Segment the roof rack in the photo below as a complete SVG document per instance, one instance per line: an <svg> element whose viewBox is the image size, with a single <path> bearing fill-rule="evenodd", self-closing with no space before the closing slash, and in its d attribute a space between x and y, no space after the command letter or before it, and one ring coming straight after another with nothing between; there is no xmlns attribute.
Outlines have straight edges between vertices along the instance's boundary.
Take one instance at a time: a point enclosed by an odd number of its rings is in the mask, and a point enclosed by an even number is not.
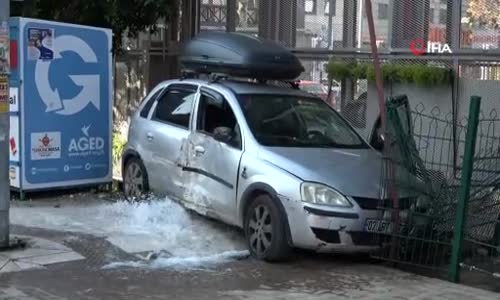
<svg viewBox="0 0 500 300"><path fill-rule="evenodd" d="M181 70L181 80L190 79L200 79L200 75L207 76L207 80L211 83L215 83L219 82L223 80L230 80L246 82L256 82L262 84L269 84L269 82L279 82L284 83L290 85L291 88L299 90L299 86L298 81L288 80L272 80L256 78L240 77L234 77L229 74L221 73L198 72L191 70Z"/></svg>
<svg viewBox="0 0 500 300"><path fill-rule="evenodd" d="M210 83L215 83L220 81L221 80L225 80L230 78L231 77L227 74L215 73L211 73L213 74L209 74L209 79Z"/></svg>
<svg viewBox="0 0 500 300"><path fill-rule="evenodd" d="M195 78L198 79L200 74L197 72L190 70L181 70L181 75L180 79L182 80Z"/></svg>

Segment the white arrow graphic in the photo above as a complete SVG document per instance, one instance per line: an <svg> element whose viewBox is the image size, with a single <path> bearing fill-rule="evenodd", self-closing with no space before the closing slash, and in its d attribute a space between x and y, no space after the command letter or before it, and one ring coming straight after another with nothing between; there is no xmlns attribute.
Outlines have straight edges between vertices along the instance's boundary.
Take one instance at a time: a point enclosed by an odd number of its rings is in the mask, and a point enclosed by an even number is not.
<svg viewBox="0 0 500 300"><path fill-rule="evenodd" d="M46 106L46 112L49 112L61 109L63 108L57 89L54 90L50 87L49 76L50 61L46 61L38 60L35 67L35 78L36 86L42 100Z"/></svg>
<svg viewBox="0 0 500 300"><path fill-rule="evenodd" d="M50 86L49 77L49 72L51 61L46 61L38 60L35 67L35 80L38 91L42 100L46 106L46 112L57 111L58 114L65 115L71 115L77 113L86 107L90 103L94 104L99 111L100 108L99 75L73 75L69 77L78 85L84 87L79 95L72 99L61 100L57 89L53 90ZM85 63L98 63L96 54L86 42L77 37L69 35L63 35L54 39L54 59L62 58L61 53L67 51L71 51L77 53Z"/></svg>
<svg viewBox="0 0 500 300"><path fill-rule="evenodd" d="M76 53L82 58L84 62L89 63L97 63L97 57L95 53L92 49L86 42L79 38L74 36L68 35L63 35L58 37L54 41L54 59L61 58L61 53L67 51L71 51Z"/></svg>
<svg viewBox="0 0 500 300"><path fill-rule="evenodd" d="M100 105L100 80L99 75L71 75L70 77L76 85L83 87L82 91L75 98L71 99L63 100L62 102L64 109L55 112L58 114L63 115L72 115L77 113L84 109L91 102L99 111Z"/></svg>

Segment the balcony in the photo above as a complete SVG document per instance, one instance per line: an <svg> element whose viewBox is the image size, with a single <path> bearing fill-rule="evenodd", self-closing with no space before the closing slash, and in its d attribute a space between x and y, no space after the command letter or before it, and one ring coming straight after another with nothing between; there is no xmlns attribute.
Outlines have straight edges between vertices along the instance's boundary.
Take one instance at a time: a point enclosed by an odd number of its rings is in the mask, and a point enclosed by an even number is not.
<svg viewBox="0 0 500 300"><path fill-rule="evenodd" d="M203 29L218 28L225 28L227 23L227 6L223 5L201 5L200 10L200 24ZM238 31L242 30L255 29L258 27L258 9L247 9L243 10L237 11L236 22L238 29Z"/></svg>
<svg viewBox="0 0 500 300"><path fill-rule="evenodd" d="M225 27L227 20L227 11L226 6L212 5L201 5L200 10L200 25L203 27Z"/></svg>
<svg viewBox="0 0 500 300"><path fill-rule="evenodd" d="M243 10L237 13L237 21L238 27L243 29L250 28L257 28L258 26L258 10L256 9L246 9L248 10Z"/></svg>

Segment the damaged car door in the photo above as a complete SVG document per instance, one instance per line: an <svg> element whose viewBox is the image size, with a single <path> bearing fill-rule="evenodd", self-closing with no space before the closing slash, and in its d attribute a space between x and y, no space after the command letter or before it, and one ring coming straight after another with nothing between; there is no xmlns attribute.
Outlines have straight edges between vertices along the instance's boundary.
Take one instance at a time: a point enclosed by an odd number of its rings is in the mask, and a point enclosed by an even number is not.
<svg viewBox="0 0 500 300"><path fill-rule="evenodd" d="M158 99L151 118L154 124L145 132L149 146L151 150L152 162L148 169L150 183L155 190L161 193L180 199L183 192L182 171L179 161L182 151L182 142L189 137L191 117L197 94L198 86L190 84L171 84Z"/></svg>
<svg viewBox="0 0 500 300"><path fill-rule="evenodd" d="M236 201L238 172L243 150L242 137L234 111L229 102L220 94L214 90L201 87L200 92L200 97L197 105L195 126L188 139L187 148L187 165L184 169L186 174L184 178L187 185L186 190L187 194L186 201L194 205L197 210L204 209L202 213L231 224L236 224Z"/></svg>

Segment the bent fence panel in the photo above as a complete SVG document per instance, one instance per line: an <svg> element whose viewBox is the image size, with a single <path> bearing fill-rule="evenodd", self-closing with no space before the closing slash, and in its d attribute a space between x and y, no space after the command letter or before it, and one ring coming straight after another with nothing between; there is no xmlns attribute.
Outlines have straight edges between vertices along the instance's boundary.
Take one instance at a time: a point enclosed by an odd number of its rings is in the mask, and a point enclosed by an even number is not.
<svg viewBox="0 0 500 300"><path fill-rule="evenodd" d="M383 156L382 183L384 187L379 206L381 222L389 222L391 226L382 226L383 230L377 233L378 240L383 247L372 255L377 258L395 263L401 266L415 267L422 271L427 270L429 274L444 277L450 268L454 231L457 224L458 203L467 131L468 119L455 120L452 113L442 112L436 107L428 110L422 103L412 108L404 97L389 102L387 109L387 129L385 135L386 145ZM466 270L473 270L477 273L488 274L491 279L499 276L500 268L500 121L496 111L481 112L477 129L475 153L472 159L472 170L469 200L463 220L465 222L460 265Z"/></svg>

